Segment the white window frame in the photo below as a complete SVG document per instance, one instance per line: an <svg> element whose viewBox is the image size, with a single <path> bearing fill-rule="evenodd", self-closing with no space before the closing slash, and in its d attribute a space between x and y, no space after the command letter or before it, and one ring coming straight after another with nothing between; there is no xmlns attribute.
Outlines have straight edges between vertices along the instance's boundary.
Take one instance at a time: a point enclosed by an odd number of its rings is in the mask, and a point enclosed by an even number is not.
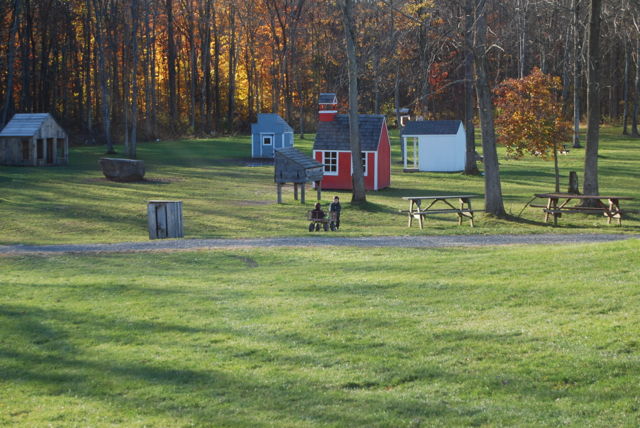
<svg viewBox="0 0 640 428"><path fill-rule="evenodd" d="M261 139L262 145L274 147L275 138L275 134L274 134L268 133L270 134L261 134ZM265 141L266 138L269 138L270 142L271 143L266 144Z"/></svg>
<svg viewBox="0 0 640 428"><path fill-rule="evenodd" d="M339 175L339 153L341 152L335 151L322 151L322 159L324 175L328 175L335 176ZM331 169L333 163L327 163L327 159L331 160L334 158L326 156L331 154L335 154L335 171L327 170L327 168Z"/></svg>
<svg viewBox="0 0 640 428"><path fill-rule="evenodd" d="M364 171L364 175L365 177L368 176L368 154L371 152L361 152L361 155L363 163ZM351 175L353 175L353 164L351 164Z"/></svg>

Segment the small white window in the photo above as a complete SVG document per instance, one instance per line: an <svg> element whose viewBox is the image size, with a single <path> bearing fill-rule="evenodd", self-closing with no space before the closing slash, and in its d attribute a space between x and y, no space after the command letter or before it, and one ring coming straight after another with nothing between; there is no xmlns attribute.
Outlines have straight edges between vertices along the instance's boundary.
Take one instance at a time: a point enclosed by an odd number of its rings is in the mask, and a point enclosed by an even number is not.
<svg viewBox="0 0 640 428"><path fill-rule="evenodd" d="M263 145L272 145L274 136L272 135L263 135L262 137L262 141Z"/></svg>
<svg viewBox="0 0 640 428"><path fill-rule="evenodd" d="M324 172L327 175L338 175L338 152L323 152L323 156Z"/></svg>
<svg viewBox="0 0 640 428"><path fill-rule="evenodd" d="M361 155L364 173L364 176L368 176L368 170L367 153L363 152L362 151ZM351 165L351 175L353 175L353 165Z"/></svg>

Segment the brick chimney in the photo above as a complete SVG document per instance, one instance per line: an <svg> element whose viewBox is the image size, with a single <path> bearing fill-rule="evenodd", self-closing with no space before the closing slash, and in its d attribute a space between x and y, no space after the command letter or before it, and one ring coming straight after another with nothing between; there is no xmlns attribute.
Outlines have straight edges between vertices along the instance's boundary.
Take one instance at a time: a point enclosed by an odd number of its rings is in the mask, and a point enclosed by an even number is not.
<svg viewBox="0 0 640 428"><path fill-rule="evenodd" d="M319 97L319 122L333 122L334 118L337 113L337 98L335 93L321 93Z"/></svg>

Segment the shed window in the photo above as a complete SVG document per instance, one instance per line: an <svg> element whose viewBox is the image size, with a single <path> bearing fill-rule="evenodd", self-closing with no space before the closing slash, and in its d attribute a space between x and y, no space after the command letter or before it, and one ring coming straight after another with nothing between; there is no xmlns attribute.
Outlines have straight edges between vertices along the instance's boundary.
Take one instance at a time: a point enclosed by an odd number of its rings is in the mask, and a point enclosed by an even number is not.
<svg viewBox="0 0 640 428"><path fill-rule="evenodd" d="M39 160L43 160L44 158L44 140L42 139L37 139L37 159Z"/></svg>
<svg viewBox="0 0 640 428"><path fill-rule="evenodd" d="M362 151L361 155L364 173L364 176L368 176L368 170L367 153L363 152ZM353 175L353 165L351 165L351 175Z"/></svg>
<svg viewBox="0 0 640 428"><path fill-rule="evenodd" d="M22 139L21 142L22 155L22 159L26 161L30 160L30 151L29 140L25 139Z"/></svg>
<svg viewBox="0 0 640 428"><path fill-rule="evenodd" d="M65 144L64 146L65 140L63 139L57 139L57 158L60 159L64 159L65 157L65 150L64 152Z"/></svg>
<svg viewBox="0 0 640 428"><path fill-rule="evenodd" d="M324 170L325 174L330 175L338 175L338 152L323 152L323 158Z"/></svg>
<svg viewBox="0 0 640 428"><path fill-rule="evenodd" d="M273 141L273 135L263 135L262 140L263 144L266 145L272 145Z"/></svg>

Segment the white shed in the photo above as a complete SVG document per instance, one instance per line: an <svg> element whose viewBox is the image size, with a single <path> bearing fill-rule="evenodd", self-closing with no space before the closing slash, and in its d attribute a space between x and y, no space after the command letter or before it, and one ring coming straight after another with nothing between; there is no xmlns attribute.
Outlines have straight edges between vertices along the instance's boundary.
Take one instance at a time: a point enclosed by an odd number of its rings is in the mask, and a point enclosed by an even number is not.
<svg viewBox="0 0 640 428"><path fill-rule="evenodd" d="M444 120L440 121L408 121L400 134L404 158L404 172L422 171L435 172L454 172L464 170L466 161L466 137L462 122L458 120ZM413 146L413 168L408 168L408 149Z"/></svg>

